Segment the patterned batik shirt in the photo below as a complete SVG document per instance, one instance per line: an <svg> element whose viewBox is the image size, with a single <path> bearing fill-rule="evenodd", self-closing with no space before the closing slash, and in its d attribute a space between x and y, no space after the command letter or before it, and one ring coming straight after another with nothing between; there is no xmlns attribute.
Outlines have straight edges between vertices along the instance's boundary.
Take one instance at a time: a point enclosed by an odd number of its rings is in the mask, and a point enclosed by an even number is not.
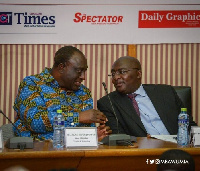
<svg viewBox="0 0 200 171"><path fill-rule="evenodd" d="M80 86L79 90L72 92L67 92L61 89L58 83L50 73L51 69L46 67L43 72L39 74L25 77L23 81L20 84L13 108L17 113L15 120L15 124L20 131L19 131L14 128L15 135L20 136L32 137L35 139L43 140L48 139L52 139L53 135L53 119L56 114L58 109L61 109L63 115L65 119L65 127L90 126L95 126L95 124L83 124L79 123L79 112L91 109L93 108L93 101L90 90L83 85Z"/></svg>

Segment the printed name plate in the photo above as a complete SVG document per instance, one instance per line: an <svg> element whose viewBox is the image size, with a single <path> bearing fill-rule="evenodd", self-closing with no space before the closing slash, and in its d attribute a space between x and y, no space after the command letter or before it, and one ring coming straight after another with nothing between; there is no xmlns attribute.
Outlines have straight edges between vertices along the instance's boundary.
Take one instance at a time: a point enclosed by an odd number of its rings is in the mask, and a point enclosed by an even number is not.
<svg viewBox="0 0 200 171"><path fill-rule="evenodd" d="M65 130L65 147L68 148L96 148L98 147L98 143L97 128L95 127L72 127L68 128L68 126Z"/></svg>
<svg viewBox="0 0 200 171"><path fill-rule="evenodd" d="M191 130L190 135L191 140L190 141L192 146L197 147L199 147L200 145L200 127L198 126L191 126Z"/></svg>

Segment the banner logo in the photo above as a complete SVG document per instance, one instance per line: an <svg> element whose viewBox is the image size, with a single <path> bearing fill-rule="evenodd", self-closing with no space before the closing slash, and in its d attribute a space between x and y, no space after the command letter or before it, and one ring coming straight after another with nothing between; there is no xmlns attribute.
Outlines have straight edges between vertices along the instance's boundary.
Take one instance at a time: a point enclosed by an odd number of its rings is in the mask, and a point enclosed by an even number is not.
<svg viewBox="0 0 200 171"><path fill-rule="evenodd" d="M164 159L166 160L156 159L147 159L146 162L148 164L189 164L189 161L187 160L171 159L168 160Z"/></svg>
<svg viewBox="0 0 200 171"><path fill-rule="evenodd" d="M98 15L100 16L95 15L91 15L83 14L79 12L75 13L75 18L72 20L76 23L78 23L82 22L80 23L86 22L84 23L99 24L103 25L106 24L117 24L122 23L123 19L123 16L114 16L110 15L108 16Z"/></svg>
<svg viewBox="0 0 200 171"><path fill-rule="evenodd" d="M41 12L37 13L29 13L25 12L23 13L14 13L14 15L17 19L17 23L15 24L21 25L21 24L25 26L23 27L55 27L55 16L51 16L43 15Z"/></svg>
<svg viewBox="0 0 200 171"><path fill-rule="evenodd" d="M195 10L193 11L189 10L171 11L166 11L162 10L164 11L139 11L139 17L138 28L195 28L200 27L200 10Z"/></svg>
<svg viewBox="0 0 200 171"><path fill-rule="evenodd" d="M12 25L12 12L0 12L0 25Z"/></svg>

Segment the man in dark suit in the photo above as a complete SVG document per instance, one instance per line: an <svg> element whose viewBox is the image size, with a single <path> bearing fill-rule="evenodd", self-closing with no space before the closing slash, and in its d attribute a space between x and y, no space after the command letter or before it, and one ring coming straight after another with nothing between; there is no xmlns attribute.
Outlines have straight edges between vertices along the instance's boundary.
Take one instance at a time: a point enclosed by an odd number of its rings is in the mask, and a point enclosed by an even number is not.
<svg viewBox="0 0 200 171"><path fill-rule="evenodd" d="M115 61L112 67L111 74L112 82L117 90L109 94L109 96L112 102L112 106L107 95L98 100L97 105L98 109L104 113L108 119L107 125L111 128L113 133L123 133L139 137L147 136L148 134L153 135L157 135L161 134L165 135L172 134L177 134L178 128L178 115L184 106L182 102L175 91L173 87L169 85L164 85L142 84L141 81L142 76L141 65L137 59L133 57L126 56L120 58ZM190 126L197 125L192 119L190 114ZM130 96L135 94L136 98L135 96L132 100ZM134 100L136 100L136 109L135 105Z"/></svg>

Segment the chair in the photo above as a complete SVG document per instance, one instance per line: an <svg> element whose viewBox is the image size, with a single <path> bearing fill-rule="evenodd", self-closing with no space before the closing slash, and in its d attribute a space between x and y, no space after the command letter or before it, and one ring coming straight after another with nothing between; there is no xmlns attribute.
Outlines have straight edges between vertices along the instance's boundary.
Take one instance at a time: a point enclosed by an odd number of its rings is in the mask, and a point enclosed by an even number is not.
<svg viewBox="0 0 200 171"><path fill-rule="evenodd" d="M191 87L189 86L173 86L179 97L182 101L184 105L187 109L188 114L192 114L191 111L192 113L191 105L192 107L191 100Z"/></svg>
<svg viewBox="0 0 200 171"><path fill-rule="evenodd" d="M13 125L10 123L6 124L5 124L1 126L3 137L3 141L6 141L11 138L15 136L14 133L13 129Z"/></svg>

